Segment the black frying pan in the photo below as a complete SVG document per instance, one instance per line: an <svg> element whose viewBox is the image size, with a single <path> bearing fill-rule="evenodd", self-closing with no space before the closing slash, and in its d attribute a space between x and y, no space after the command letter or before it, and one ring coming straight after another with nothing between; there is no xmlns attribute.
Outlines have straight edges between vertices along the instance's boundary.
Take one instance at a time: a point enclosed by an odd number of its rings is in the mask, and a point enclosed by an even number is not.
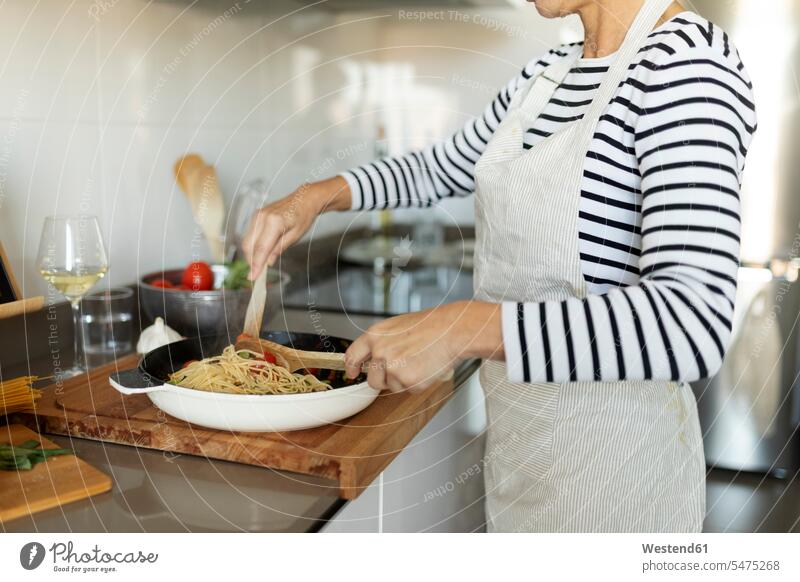
<svg viewBox="0 0 800 582"><path fill-rule="evenodd" d="M181 368L186 362L202 359L220 354L225 347L233 342L226 334L201 337L189 338L160 347L146 354L137 368L112 374L113 379L122 385L132 388L144 388L166 383L172 373ZM309 333L271 331L262 334L262 338L300 350L344 353L352 342L342 338L325 336ZM330 383L334 389L364 381L364 375L354 380L345 380L342 372L337 372L332 376L330 371L320 370L315 376Z"/></svg>

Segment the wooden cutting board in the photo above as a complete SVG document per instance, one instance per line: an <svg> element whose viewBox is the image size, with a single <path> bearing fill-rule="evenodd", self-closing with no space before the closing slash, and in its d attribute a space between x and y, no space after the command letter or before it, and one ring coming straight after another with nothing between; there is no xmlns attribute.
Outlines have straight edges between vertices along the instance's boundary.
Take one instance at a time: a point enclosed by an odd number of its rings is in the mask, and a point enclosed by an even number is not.
<svg viewBox="0 0 800 582"><path fill-rule="evenodd" d="M84 461L73 455L65 455L52 457L35 465L30 471L0 471L0 524L13 519L82 499L110 490L112 483L110 478ZM31 440L36 440L42 443L42 448L62 448L24 426L14 424L0 427L0 444L19 444Z"/></svg>
<svg viewBox="0 0 800 582"><path fill-rule="evenodd" d="M420 393L381 393L373 404L360 413L337 424L311 429L281 433L252 433L221 431L195 426L167 415L155 407L146 395L124 396L110 386L107 378L111 372L136 367L138 359L133 355L65 381L61 387L51 386L44 389L35 414L25 413L14 415L16 421L38 426L40 431L243 463L323 477L337 482L340 496L346 499L355 498L403 449L435 414L453 393L452 378Z"/></svg>

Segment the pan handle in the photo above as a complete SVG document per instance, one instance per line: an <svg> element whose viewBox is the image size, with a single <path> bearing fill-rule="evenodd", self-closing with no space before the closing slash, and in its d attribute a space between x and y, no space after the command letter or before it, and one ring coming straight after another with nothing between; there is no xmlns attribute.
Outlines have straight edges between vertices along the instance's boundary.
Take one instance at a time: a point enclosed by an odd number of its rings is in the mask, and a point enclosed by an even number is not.
<svg viewBox="0 0 800 582"><path fill-rule="evenodd" d="M125 395L141 394L164 390L163 383L137 368L119 372L113 373L109 376L110 384L117 390Z"/></svg>

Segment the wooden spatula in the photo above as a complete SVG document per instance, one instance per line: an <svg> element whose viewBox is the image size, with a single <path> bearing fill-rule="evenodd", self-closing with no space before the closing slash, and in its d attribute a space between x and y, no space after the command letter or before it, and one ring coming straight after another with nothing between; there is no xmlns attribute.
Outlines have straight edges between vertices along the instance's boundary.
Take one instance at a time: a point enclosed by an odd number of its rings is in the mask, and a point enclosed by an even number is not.
<svg viewBox="0 0 800 582"><path fill-rule="evenodd" d="M195 154L190 154L177 161L174 168L177 182L186 195L191 205L195 222L201 227L209 245L214 262L219 263L224 262L224 247L222 237L222 231L225 209L216 173L213 166L206 165L201 157Z"/></svg>
<svg viewBox="0 0 800 582"><path fill-rule="evenodd" d="M243 334L237 338L236 349L246 349L260 353L267 351L275 356L277 364L282 366L293 372L300 369L318 368L332 370L345 370L344 353L316 352L299 350L259 338L266 303L267 291L267 269L266 266L254 283L250 301L247 310Z"/></svg>
<svg viewBox="0 0 800 582"><path fill-rule="evenodd" d="M253 282L251 296L247 309L243 332L243 336L259 339L266 303L267 293L267 278L268 268L265 266L257 279Z"/></svg>

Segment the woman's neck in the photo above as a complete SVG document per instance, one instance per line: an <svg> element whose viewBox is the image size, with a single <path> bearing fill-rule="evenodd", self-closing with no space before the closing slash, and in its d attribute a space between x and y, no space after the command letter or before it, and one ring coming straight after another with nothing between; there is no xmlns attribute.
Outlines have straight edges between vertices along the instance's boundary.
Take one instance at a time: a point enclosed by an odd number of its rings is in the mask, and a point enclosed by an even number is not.
<svg viewBox="0 0 800 582"><path fill-rule="evenodd" d="M578 10L584 29L584 58L600 58L616 52L621 46L627 32L643 4L644 0L593 0ZM657 25L658 26L684 10L678 2L673 2L662 16Z"/></svg>

